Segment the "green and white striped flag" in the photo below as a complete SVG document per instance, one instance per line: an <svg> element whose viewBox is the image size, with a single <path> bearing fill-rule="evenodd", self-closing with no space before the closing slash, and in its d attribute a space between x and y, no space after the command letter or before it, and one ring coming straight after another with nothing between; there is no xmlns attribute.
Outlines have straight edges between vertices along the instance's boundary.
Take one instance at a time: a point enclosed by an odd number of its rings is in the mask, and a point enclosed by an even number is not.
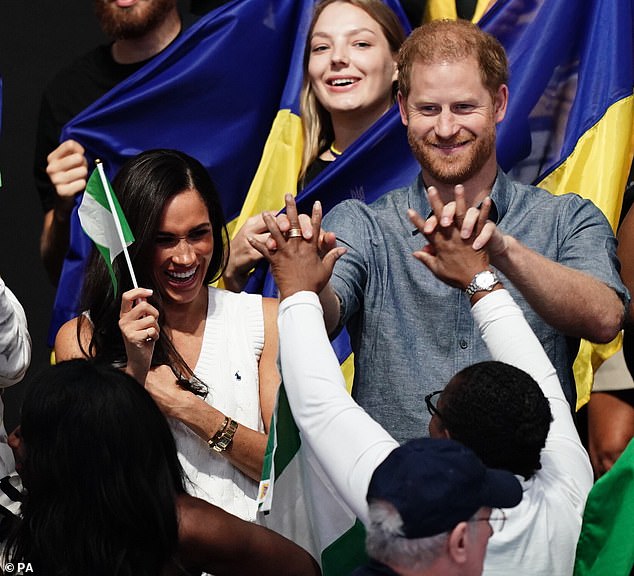
<svg viewBox="0 0 634 576"><path fill-rule="evenodd" d="M104 259L109 270L115 293L117 293L117 281L112 266L114 259L123 251L127 261L134 287L137 287L136 279L126 247L134 241L133 235L112 188L106 177L101 163L97 161L97 166L89 178L78 212L79 219L84 232L89 236Z"/></svg>
<svg viewBox="0 0 634 576"><path fill-rule="evenodd" d="M307 444L302 442L301 433L295 424L283 384L279 390L276 408L272 419L259 493L260 523L291 539L311 553L319 561L324 576L348 576L353 569L367 561L365 550L365 529L352 511L339 496Z"/></svg>

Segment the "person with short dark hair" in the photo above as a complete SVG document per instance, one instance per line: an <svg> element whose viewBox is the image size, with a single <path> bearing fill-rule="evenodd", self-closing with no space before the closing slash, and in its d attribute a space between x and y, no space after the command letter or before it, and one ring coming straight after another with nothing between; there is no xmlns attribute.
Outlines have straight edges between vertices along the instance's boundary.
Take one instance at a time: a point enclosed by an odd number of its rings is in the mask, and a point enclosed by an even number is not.
<svg viewBox="0 0 634 576"><path fill-rule="evenodd" d="M305 551L276 533L237 518L210 504L186 494L187 481L179 461L169 425L147 391L130 376L119 370L103 364L77 359L46 368L33 380L24 398L20 426L10 435L10 442L25 489L21 510L3 554L3 563L30 563L33 573L51 576L110 576L114 575L143 576L195 574L205 571L218 575L259 574L318 575L320 569Z"/></svg>
<svg viewBox="0 0 634 576"><path fill-rule="evenodd" d="M442 392L442 407L434 408L437 418L431 417L430 430L432 435L439 436L446 430L450 437L470 447L490 466L509 470L529 480L540 468L540 455L545 443L551 423L551 412L548 400L534 379L523 370L507 364L493 361L487 361L472 365L462 370L451 379Z"/></svg>
<svg viewBox="0 0 634 576"><path fill-rule="evenodd" d="M486 198L481 209L468 208L460 189L452 206L456 223L443 221L444 203L432 194L433 216L426 221L412 209L407 214L416 230L429 240L425 248L412 253L441 281L460 289L470 304L472 317L494 360L463 369L454 376L446 388L423 396L431 417L429 432L432 437L458 439L476 453L488 468L501 467L517 475L525 495L519 505L507 512L507 529L491 536L483 572L488 575L562 576L571 574L585 499L592 485L592 471L553 365L514 300L498 279L482 288L470 281L476 274L492 275L486 250L472 247L477 234L491 234L490 242L501 242L501 233L487 218L492 203ZM344 501L372 533L372 520L365 497L375 470L399 445L396 439L348 395L337 359L329 343L318 295L328 281L336 261L345 253L346 247L335 247L332 232L320 238L321 210L318 202L312 210L312 240L304 240L300 234L282 234L272 213L264 216L272 236L266 245L253 238L251 243L266 256L280 291L279 333L282 377L295 421L305 440ZM292 232L300 227L294 200L287 195L287 212ZM470 222L474 229L468 238L460 235L463 222ZM413 482L402 490L426 491L425 483ZM415 384L429 376L421 369L413 378ZM322 258L321 254L325 247L331 247Z"/></svg>

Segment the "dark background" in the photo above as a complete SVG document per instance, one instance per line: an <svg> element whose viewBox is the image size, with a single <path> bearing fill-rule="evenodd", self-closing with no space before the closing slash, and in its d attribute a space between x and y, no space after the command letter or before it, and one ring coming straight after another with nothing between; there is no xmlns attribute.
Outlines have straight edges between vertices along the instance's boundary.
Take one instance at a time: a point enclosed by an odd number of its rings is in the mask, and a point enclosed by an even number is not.
<svg viewBox="0 0 634 576"><path fill-rule="evenodd" d="M49 363L49 355L46 340L54 294L39 257L39 240L43 215L33 181L32 168L35 134L40 98L44 86L58 70L92 47L105 41L94 16L92 0L0 0L0 76L2 80L2 112L0 138L0 171L3 177L0 192L0 274L22 304L26 312L33 344L33 356L31 366L24 381L6 390L3 397L5 404L5 425L9 432L17 422L20 402L24 388L34 373Z"/></svg>

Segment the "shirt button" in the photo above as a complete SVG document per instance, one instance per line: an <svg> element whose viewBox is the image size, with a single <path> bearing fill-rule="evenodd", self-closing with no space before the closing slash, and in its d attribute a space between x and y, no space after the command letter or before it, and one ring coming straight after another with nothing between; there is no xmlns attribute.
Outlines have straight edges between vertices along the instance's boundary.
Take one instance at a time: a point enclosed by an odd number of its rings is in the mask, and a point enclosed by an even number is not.
<svg viewBox="0 0 634 576"><path fill-rule="evenodd" d="M463 339L461 339L459 343L461 349L465 349L468 347L468 343L467 340Z"/></svg>

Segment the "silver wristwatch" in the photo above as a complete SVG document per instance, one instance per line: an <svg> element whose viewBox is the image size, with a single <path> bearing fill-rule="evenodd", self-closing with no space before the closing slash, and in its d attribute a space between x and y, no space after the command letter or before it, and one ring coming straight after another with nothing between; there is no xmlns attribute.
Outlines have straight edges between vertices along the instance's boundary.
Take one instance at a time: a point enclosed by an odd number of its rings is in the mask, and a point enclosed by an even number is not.
<svg viewBox="0 0 634 576"><path fill-rule="evenodd" d="M485 270L476 274L465 290L466 295L470 298L477 292L486 291L491 291L495 285L499 283L499 280L495 273L489 270Z"/></svg>

